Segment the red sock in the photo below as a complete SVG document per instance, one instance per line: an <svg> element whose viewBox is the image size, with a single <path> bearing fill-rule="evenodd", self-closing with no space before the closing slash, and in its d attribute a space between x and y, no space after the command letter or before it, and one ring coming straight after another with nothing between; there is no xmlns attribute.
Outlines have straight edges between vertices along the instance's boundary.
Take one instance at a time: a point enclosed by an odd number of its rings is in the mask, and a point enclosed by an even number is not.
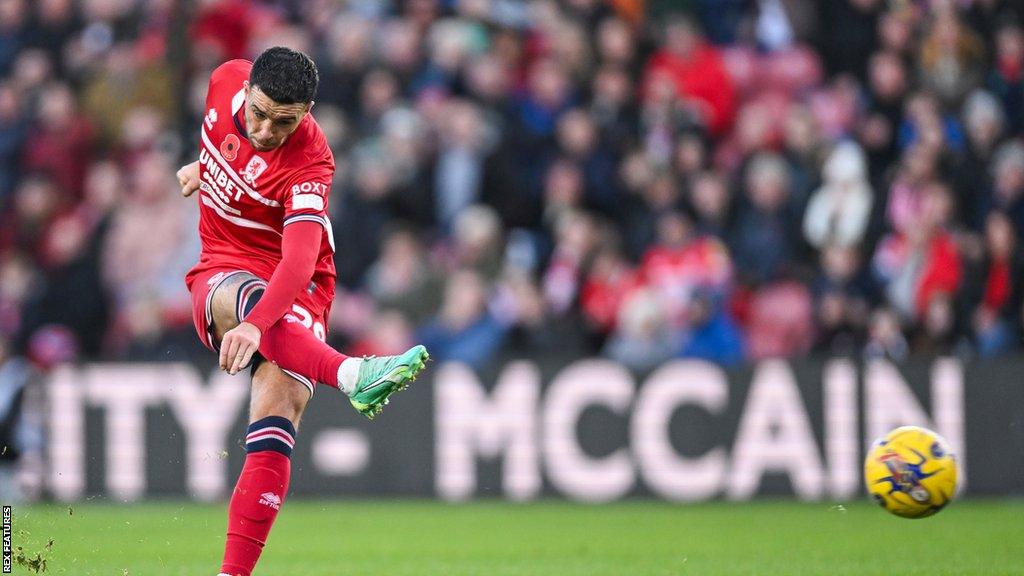
<svg viewBox="0 0 1024 576"><path fill-rule="evenodd" d="M260 353L283 369L305 376L316 382L321 382L338 389L338 371L341 364L347 357L321 341L310 331L297 322L285 317L273 324L262 336L259 349Z"/></svg>
<svg viewBox="0 0 1024 576"><path fill-rule="evenodd" d="M251 576L288 489L290 477L290 456L294 444L295 430L290 421L280 416L269 416L249 425L246 444L247 456L229 505L227 537L221 572L233 576Z"/></svg>

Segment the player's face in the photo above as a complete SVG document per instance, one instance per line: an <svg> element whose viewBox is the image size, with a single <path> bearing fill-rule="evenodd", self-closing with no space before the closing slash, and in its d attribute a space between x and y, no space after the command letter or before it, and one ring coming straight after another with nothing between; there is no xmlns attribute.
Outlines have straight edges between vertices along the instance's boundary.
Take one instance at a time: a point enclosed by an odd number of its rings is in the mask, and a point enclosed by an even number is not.
<svg viewBox="0 0 1024 576"><path fill-rule="evenodd" d="M245 122L249 140L253 147L258 151L264 152L272 150L282 145L291 134L297 129L300 123L311 107L313 103L284 104L276 102L265 94L258 87L252 87L246 84Z"/></svg>

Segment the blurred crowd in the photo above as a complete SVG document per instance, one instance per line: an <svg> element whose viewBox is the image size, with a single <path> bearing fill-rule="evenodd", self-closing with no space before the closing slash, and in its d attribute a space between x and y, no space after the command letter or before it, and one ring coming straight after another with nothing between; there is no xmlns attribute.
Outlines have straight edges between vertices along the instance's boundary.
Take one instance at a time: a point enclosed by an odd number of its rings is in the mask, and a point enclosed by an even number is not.
<svg viewBox="0 0 1024 576"><path fill-rule="evenodd" d="M331 317L331 342L352 354L385 354L422 341L436 358L482 367L500 354L601 354L643 371L671 358L696 356L729 366L762 358L820 353L900 359L915 353L988 357L1021 351L1024 331L1024 142L1024 15L1015 2L995 0L290 0L0 0L0 342L38 367L73 359L179 359L202 353L191 327L183 274L198 259L197 206L179 196L173 171L195 157L208 73L227 58L252 58L267 46L285 45L308 52L319 65L322 82L313 112L331 142L338 168L329 203L337 242L338 294Z"/></svg>

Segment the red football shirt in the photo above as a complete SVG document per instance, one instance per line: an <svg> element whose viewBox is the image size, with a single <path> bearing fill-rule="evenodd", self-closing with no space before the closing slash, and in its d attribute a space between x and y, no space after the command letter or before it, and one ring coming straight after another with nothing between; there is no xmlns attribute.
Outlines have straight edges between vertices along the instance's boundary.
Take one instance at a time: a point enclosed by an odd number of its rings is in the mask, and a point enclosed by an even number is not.
<svg viewBox="0 0 1024 576"><path fill-rule="evenodd" d="M231 269L248 271L268 281L281 260L282 233L285 226L299 221L314 221L324 226L311 287L299 297L318 310L324 310L333 299L336 273L333 261L334 243L332 228L327 213L329 192L335 168L333 155L319 126L309 113L284 144L269 152L256 152L245 134L243 83L248 80L252 63L245 60L232 60L218 67L211 75L206 102L207 111L201 127L200 164L200 188L197 195L200 212L199 232L202 245L200 261L185 277L190 290L197 275L213 269Z"/></svg>

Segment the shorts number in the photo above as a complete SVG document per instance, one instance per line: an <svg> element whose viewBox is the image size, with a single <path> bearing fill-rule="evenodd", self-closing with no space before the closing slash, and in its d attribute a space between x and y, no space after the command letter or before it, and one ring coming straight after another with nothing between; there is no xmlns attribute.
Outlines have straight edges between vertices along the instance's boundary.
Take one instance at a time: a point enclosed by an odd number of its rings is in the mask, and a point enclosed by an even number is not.
<svg viewBox="0 0 1024 576"><path fill-rule="evenodd" d="M312 315L304 308L294 303L292 309L293 314L286 315L286 317L291 316L294 320L300 322L306 329L311 329L315 337L324 342L326 337L326 332L322 323L313 321Z"/></svg>

